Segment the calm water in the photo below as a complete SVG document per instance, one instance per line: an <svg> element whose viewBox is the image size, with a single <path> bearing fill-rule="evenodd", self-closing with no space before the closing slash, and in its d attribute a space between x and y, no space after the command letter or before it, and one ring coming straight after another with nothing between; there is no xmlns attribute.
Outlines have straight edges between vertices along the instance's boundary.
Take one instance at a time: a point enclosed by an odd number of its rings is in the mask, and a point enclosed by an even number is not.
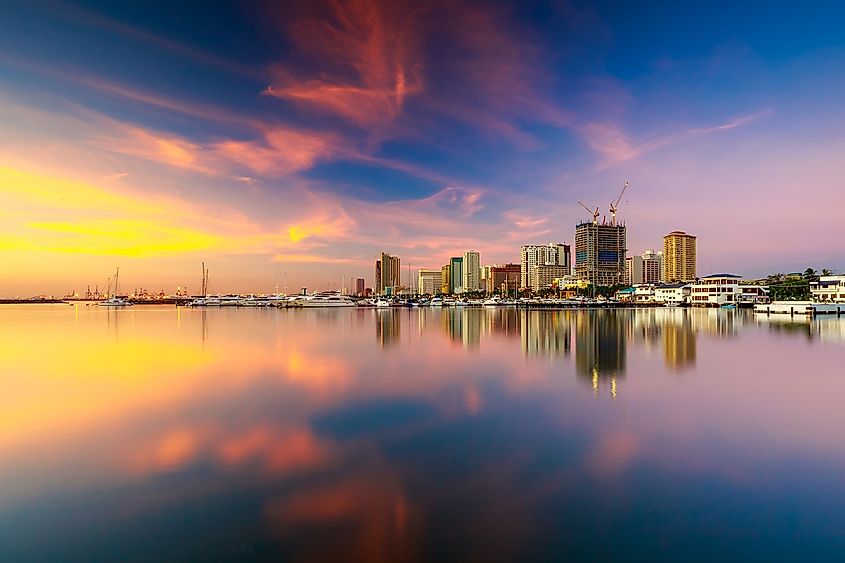
<svg viewBox="0 0 845 563"><path fill-rule="evenodd" d="M575 560L800 561L842 560L845 543L845 318L786 323L731 310L533 311L466 309L420 310L194 310L138 307L121 311L65 306L0 306L0 561L150 561L154 560L417 561Z"/></svg>

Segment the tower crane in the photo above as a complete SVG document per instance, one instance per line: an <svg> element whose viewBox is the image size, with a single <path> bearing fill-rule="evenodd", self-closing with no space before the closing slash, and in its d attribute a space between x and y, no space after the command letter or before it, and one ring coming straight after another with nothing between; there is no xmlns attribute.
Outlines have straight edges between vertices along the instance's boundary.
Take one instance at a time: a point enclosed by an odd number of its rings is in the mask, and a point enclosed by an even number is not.
<svg viewBox="0 0 845 563"><path fill-rule="evenodd" d="M586 205L579 201L578 203L593 216L593 224L597 224L597 219L600 214L599 209L599 207L597 207L593 210L586 206Z"/></svg>
<svg viewBox="0 0 845 563"><path fill-rule="evenodd" d="M629 185L629 182L626 181L619 196L616 201L610 204L610 210L612 217L611 221L611 225L616 225L616 213L618 209L618 206L621 200L624 193Z"/></svg>

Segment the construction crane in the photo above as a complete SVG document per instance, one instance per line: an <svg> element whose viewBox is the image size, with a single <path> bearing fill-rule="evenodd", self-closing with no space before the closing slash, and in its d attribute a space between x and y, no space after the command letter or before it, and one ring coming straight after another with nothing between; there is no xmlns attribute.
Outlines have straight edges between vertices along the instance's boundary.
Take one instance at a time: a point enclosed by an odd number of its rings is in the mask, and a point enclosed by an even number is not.
<svg viewBox="0 0 845 563"><path fill-rule="evenodd" d="M616 201L610 204L610 210L612 217L611 221L611 225L616 225L616 213L618 209L618 206L621 200L623 195L627 188L630 183L626 181L619 196Z"/></svg>
<svg viewBox="0 0 845 563"><path fill-rule="evenodd" d="M593 210L586 206L586 205L579 201L578 203L593 216L593 224L597 224L597 219L600 214L599 207L597 207Z"/></svg>

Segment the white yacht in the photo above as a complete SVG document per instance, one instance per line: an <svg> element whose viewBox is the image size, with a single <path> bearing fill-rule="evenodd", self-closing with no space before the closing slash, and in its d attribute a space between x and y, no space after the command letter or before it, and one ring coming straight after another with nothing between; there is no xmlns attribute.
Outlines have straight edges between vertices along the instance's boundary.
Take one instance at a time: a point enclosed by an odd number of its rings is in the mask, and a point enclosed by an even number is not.
<svg viewBox="0 0 845 563"><path fill-rule="evenodd" d="M390 307L392 303L388 300L383 298L379 298L381 299L376 300L375 305L377 307Z"/></svg>
<svg viewBox="0 0 845 563"><path fill-rule="evenodd" d="M483 305L493 307L498 306L502 304L502 299L497 296L490 298L483 301Z"/></svg>
<svg viewBox="0 0 845 563"><path fill-rule="evenodd" d="M98 303L99 306L112 307L123 307L132 306L132 303L126 299L117 295L119 286L119 268L117 268L116 274L114 280L114 291L109 293L111 296L107 299Z"/></svg>
<svg viewBox="0 0 845 563"><path fill-rule="evenodd" d="M320 295L306 296L310 298L297 300L295 305L307 308L347 307L354 307L356 302L347 296L336 294L322 294Z"/></svg>
<svg viewBox="0 0 845 563"><path fill-rule="evenodd" d="M438 296L431 299L432 300L428 303L430 307L441 307L445 304L442 298Z"/></svg>

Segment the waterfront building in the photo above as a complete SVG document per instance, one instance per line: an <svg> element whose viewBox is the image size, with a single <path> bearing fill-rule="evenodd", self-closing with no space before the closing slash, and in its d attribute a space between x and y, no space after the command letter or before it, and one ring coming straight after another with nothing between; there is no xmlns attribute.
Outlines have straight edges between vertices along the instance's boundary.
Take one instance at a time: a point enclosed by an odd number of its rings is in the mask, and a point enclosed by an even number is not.
<svg viewBox="0 0 845 563"><path fill-rule="evenodd" d="M476 292L481 289L480 282L480 256L478 251L470 250L464 253L462 261L462 278L461 287L464 292Z"/></svg>
<svg viewBox="0 0 845 563"><path fill-rule="evenodd" d="M810 282L810 289L813 299L817 301L823 301L836 302L840 303L845 302L845 275L830 275L826 276L821 276L818 281Z"/></svg>
<svg viewBox="0 0 845 563"><path fill-rule="evenodd" d="M418 293L425 295L433 295L441 293L442 270L434 270L420 269L418 272Z"/></svg>
<svg viewBox="0 0 845 563"><path fill-rule="evenodd" d="M584 280L572 275L568 275L558 278L556 278L553 283L559 289L586 289L590 287L590 281Z"/></svg>
<svg viewBox="0 0 845 563"><path fill-rule="evenodd" d="M450 284L449 293L455 294L462 293L463 273L463 257L452 257L450 260Z"/></svg>
<svg viewBox="0 0 845 563"><path fill-rule="evenodd" d="M647 250L640 256L630 256L626 258L624 283L632 285L641 284L657 284L663 282L663 251L655 252L651 250Z"/></svg>
<svg viewBox="0 0 845 563"><path fill-rule="evenodd" d="M554 280L566 276L569 269L561 265L536 265L533 269L530 281L530 287L535 290L545 289L550 287L554 284Z"/></svg>
<svg viewBox="0 0 845 563"><path fill-rule="evenodd" d="M365 282L364 278L357 278L356 280L355 291L356 295L361 296L363 296L365 291Z"/></svg>
<svg viewBox="0 0 845 563"><path fill-rule="evenodd" d="M550 243L546 245L523 245L521 249L521 271L520 288L541 289L531 285L534 278L534 269L538 266L562 266L565 271L563 275L567 275L571 273L571 265L570 246L562 243Z"/></svg>
<svg viewBox="0 0 845 563"><path fill-rule="evenodd" d="M441 267L441 293L445 294L449 294L451 291L451 268L449 264L448 264Z"/></svg>
<svg viewBox="0 0 845 563"><path fill-rule="evenodd" d="M770 302L769 287L765 285L753 284L741 284L739 287L739 293L737 296L737 305L745 305L750 307L757 304L766 304Z"/></svg>
<svg viewBox="0 0 845 563"><path fill-rule="evenodd" d="M663 284L655 286L654 291L654 301L658 303L682 304L688 302L691 291L691 285L683 283L675 283L673 284Z"/></svg>
<svg viewBox="0 0 845 563"><path fill-rule="evenodd" d="M602 224L586 222L576 226L575 243L575 275L598 286L610 286L623 283L625 276L626 236L626 226L618 224Z"/></svg>
<svg viewBox="0 0 845 563"><path fill-rule="evenodd" d="M664 237L663 266L664 270L663 279L667 283L696 281L696 237L681 231L673 231Z"/></svg>
<svg viewBox="0 0 845 563"><path fill-rule="evenodd" d="M693 306L717 306L737 303L737 297L740 293L740 284L741 276L730 274L714 274L702 277L699 281L691 285L691 290L690 301Z"/></svg>
<svg viewBox="0 0 845 563"><path fill-rule="evenodd" d="M399 286L400 284L401 265L399 257L389 255L389 254L382 252L375 265L375 290L377 294L382 295L394 293L392 288Z"/></svg>
<svg viewBox="0 0 845 563"><path fill-rule="evenodd" d="M502 265L495 265L490 267L490 272L487 278L486 292L490 293L501 292L505 294L509 294L519 288L521 271L521 266L518 264L509 263Z"/></svg>

